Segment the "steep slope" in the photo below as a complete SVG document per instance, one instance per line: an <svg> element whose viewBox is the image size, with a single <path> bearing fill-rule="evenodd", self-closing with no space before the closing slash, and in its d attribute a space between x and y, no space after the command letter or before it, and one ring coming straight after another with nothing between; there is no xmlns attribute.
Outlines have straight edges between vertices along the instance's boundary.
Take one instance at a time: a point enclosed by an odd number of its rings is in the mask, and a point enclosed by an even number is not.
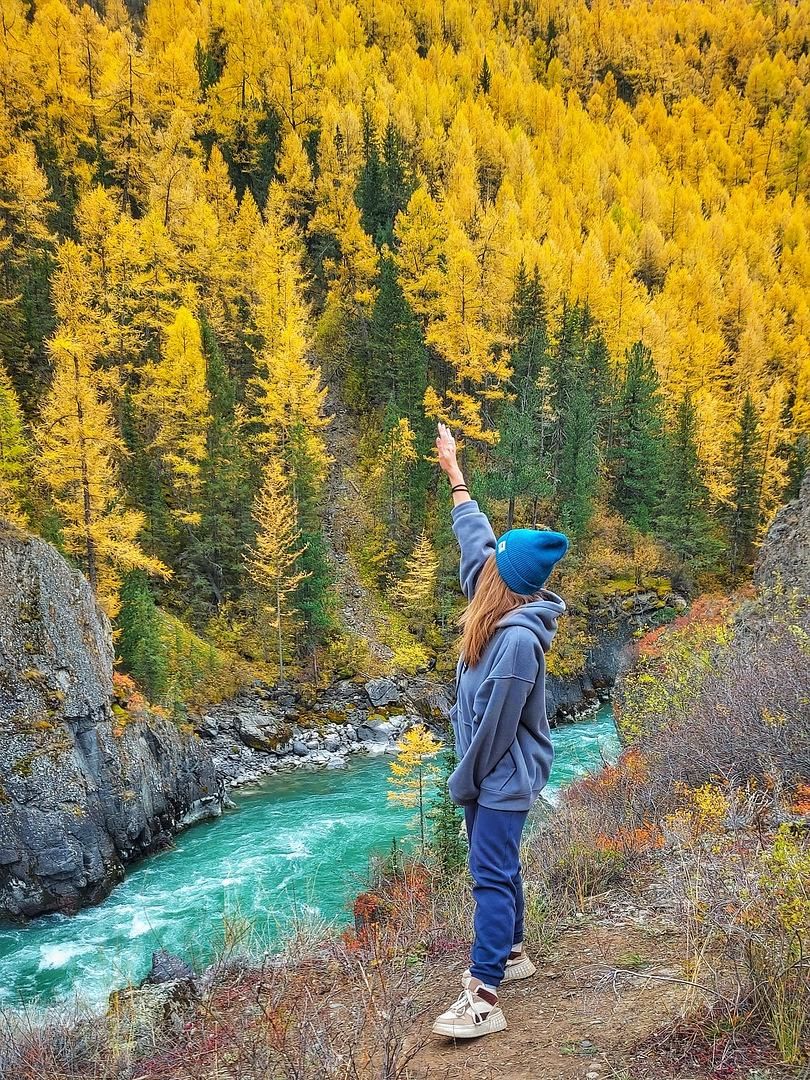
<svg viewBox="0 0 810 1080"><path fill-rule="evenodd" d="M341 620L346 628L365 640L373 656L384 664L391 659L393 652L381 639L381 630L386 619L373 594L362 582L350 552L353 539L362 528L366 513L361 503L362 496L352 477L357 465L357 436L349 413L333 383L331 383L326 400L326 411L333 418L326 430L327 445L331 460L325 504L324 531L329 549L330 563L336 576Z"/></svg>
<svg viewBox="0 0 810 1080"><path fill-rule="evenodd" d="M194 820L221 813L222 790L209 755L198 737L182 732L165 717L144 711L131 714L113 704L113 644L110 623L97 605L88 583L48 543L0 525L0 916L27 917L50 911L71 911L102 899L123 875L124 864L165 844L173 832Z"/></svg>

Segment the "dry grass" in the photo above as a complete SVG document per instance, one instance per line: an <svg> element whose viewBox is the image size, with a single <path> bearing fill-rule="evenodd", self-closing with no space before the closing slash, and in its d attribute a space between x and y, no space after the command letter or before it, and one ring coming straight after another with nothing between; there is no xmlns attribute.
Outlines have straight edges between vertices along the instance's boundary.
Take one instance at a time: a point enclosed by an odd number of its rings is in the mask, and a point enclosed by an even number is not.
<svg viewBox="0 0 810 1080"><path fill-rule="evenodd" d="M683 1011L635 1054L644 1075L688 1076L700 1053L709 1077L746 1075L726 1068L733 1061L781 1061L789 1076L810 1068L810 738L807 720L808 608L793 599L770 608L765 624L750 609L742 619L657 632L645 673L654 677L632 689L644 727L616 763L568 787L556 808L537 821L523 848L529 942L538 958L553 948L561 933L601 894L654 887L685 924L680 955L669 958L687 992ZM223 935L221 955L212 968L188 984L119 993L104 1018L67 1007L44 1016L30 1011L0 1017L0 1077L11 1080L404 1080L429 1027L420 1012L429 996L418 993L426 974L457 963L469 940L473 909L466 874L448 875L436 867L390 860L381 861L355 904L355 927L339 935L319 927L298 926L281 955L262 955L251 927L236 919ZM677 658L689 653L689 643L704 650L685 679ZM632 956L621 966L621 977L637 977Z"/></svg>

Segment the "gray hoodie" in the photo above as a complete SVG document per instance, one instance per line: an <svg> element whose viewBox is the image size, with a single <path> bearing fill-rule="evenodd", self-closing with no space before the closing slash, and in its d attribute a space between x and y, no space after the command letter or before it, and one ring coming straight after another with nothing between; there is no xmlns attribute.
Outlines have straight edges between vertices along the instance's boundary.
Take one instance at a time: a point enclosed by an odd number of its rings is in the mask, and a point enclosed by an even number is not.
<svg viewBox="0 0 810 1080"><path fill-rule="evenodd" d="M475 802L492 809L529 810L549 778L554 753L545 706L545 656L556 632L558 617L566 611L566 604L558 594L543 588L538 597L502 617L476 666L470 668L460 659L457 668L457 697L450 713L459 761L448 782L451 796L458 805ZM474 499L452 508L452 525L461 550L460 569L461 588L468 600L472 598L478 576L488 557L495 552L496 539L488 520Z"/></svg>

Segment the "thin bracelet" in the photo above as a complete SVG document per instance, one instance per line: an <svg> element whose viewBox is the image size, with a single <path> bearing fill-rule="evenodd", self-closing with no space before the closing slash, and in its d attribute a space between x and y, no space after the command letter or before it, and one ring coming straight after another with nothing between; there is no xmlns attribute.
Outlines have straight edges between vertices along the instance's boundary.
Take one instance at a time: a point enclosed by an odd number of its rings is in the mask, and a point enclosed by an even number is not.
<svg viewBox="0 0 810 1080"><path fill-rule="evenodd" d="M469 494L469 489L466 485L462 484L458 484L451 488L451 494L459 490L466 490Z"/></svg>

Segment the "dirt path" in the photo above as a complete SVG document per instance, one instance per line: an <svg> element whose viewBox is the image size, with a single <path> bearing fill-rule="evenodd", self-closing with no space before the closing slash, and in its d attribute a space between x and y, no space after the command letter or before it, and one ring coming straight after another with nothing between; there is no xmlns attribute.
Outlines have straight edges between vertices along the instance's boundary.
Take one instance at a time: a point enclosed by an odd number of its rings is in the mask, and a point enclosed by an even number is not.
<svg viewBox="0 0 810 1080"><path fill-rule="evenodd" d="M501 1002L510 1028L506 1032L463 1043L431 1035L409 1065L409 1080L491 1080L502 1077L517 1080L627 1080L638 1077L665 1080L656 1067L639 1071L638 1052L632 1048L678 1018L688 999L688 988L674 980L682 975L676 958L682 955L681 933L669 920L638 918L614 920L584 919L584 925L564 931L551 958L539 964L534 978L503 987ZM440 973L433 969L423 988L421 1004L426 1009L412 1038L421 1043L434 1015L448 1006L458 993L459 976L468 961L462 955ZM706 1075L700 1071L679 1072L679 1080L701 1080Z"/></svg>
<svg viewBox="0 0 810 1080"><path fill-rule="evenodd" d="M392 651L380 638L385 619L373 595L362 583L350 554L352 541L364 524L365 517L361 503L360 489L353 478L357 463L357 437L349 413L332 383L329 388L326 400L326 411L333 418L326 429L327 446L332 462L327 482L324 528L331 564L336 575L341 618L347 628L366 640L374 657L384 663L392 658Z"/></svg>

